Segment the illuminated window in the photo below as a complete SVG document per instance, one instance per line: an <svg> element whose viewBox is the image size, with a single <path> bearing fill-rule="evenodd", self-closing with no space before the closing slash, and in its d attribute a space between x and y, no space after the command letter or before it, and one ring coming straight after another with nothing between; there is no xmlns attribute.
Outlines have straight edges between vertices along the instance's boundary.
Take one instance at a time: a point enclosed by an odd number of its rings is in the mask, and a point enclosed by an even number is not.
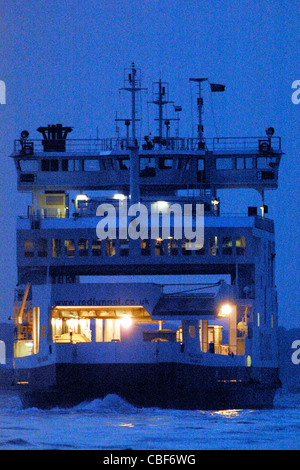
<svg viewBox="0 0 300 470"><path fill-rule="evenodd" d="M52 257L56 258L61 256L61 240L59 239L52 239Z"/></svg>
<svg viewBox="0 0 300 470"><path fill-rule="evenodd" d="M116 341L120 341L120 322L119 320L111 319L106 319L105 321L104 334L104 341L107 342Z"/></svg>
<svg viewBox="0 0 300 470"><path fill-rule="evenodd" d="M88 239L86 239L80 238L78 244L78 252L79 256L84 257L88 256Z"/></svg>
<svg viewBox="0 0 300 470"><path fill-rule="evenodd" d="M177 256L178 254L178 240L173 239L169 239L168 242L168 254L171 256Z"/></svg>
<svg viewBox="0 0 300 470"><path fill-rule="evenodd" d="M102 254L101 243L101 239L93 239L92 242L92 256L101 256Z"/></svg>
<svg viewBox="0 0 300 470"><path fill-rule="evenodd" d="M141 239L141 255L144 256L150 256L151 254L151 239Z"/></svg>
<svg viewBox="0 0 300 470"><path fill-rule="evenodd" d="M232 245L233 247L232 241L232 237L223 237L222 242L222 249L223 255L232 255Z"/></svg>
<svg viewBox="0 0 300 470"><path fill-rule="evenodd" d="M107 256L111 257L115 255L115 240L106 238L106 245L105 243L106 249L106 256Z"/></svg>
<svg viewBox="0 0 300 470"><path fill-rule="evenodd" d="M75 255L75 243L74 239L66 239L64 243L65 247L65 253L66 257L74 257Z"/></svg>
<svg viewBox="0 0 300 470"><path fill-rule="evenodd" d="M27 257L33 257L34 255L34 244L33 239L25 239L24 242L24 256Z"/></svg>
<svg viewBox="0 0 300 470"><path fill-rule="evenodd" d="M215 236L210 238L209 239L209 255L215 256L218 255L218 240L217 236Z"/></svg>
<svg viewBox="0 0 300 470"><path fill-rule="evenodd" d="M236 238L236 254L239 255L245 255L246 253L246 240L244 236L243 236Z"/></svg>
<svg viewBox="0 0 300 470"><path fill-rule="evenodd" d="M203 243L203 246L196 242L195 243L195 254L198 255L204 255L205 253L205 247Z"/></svg>
<svg viewBox="0 0 300 470"><path fill-rule="evenodd" d="M155 256L163 256L164 254L164 248L163 239L161 238L157 238L159 239L155 239Z"/></svg>
<svg viewBox="0 0 300 470"><path fill-rule="evenodd" d="M38 239L37 245L38 247L38 257L47 257L48 255L47 239Z"/></svg>
<svg viewBox="0 0 300 470"><path fill-rule="evenodd" d="M190 248L191 240L183 239L182 242L182 255L187 256L191 255L192 254L192 250Z"/></svg>

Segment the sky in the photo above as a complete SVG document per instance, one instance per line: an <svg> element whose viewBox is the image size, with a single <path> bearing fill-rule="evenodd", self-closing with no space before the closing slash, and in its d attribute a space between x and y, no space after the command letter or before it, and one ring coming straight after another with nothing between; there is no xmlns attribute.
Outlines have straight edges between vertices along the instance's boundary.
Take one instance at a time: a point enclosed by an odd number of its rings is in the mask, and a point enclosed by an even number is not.
<svg viewBox="0 0 300 470"><path fill-rule="evenodd" d="M57 122L74 127L72 138L85 138L96 137L98 127L99 137L115 137L115 116L123 117L122 108L128 98L120 89L124 84L124 70L134 62L142 71L142 86L149 89L142 94L143 110L151 97L152 83L161 78L170 84L170 99L183 107L180 124L180 135L190 136L195 129L196 115L192 111L190 77L208 77L211 82L227 85L225 93L214 93L213 102L204 90L204 132L206 137L221 136L264 136L269 125L275 128L275 134L281 136L284 154L281 164L278 190L266 193L266 203L269 207L269 217L274 218L276 226L276 278L279 300L279 324L288 328L300 327L299 244L299 196L300 106L292 103L292 82L300 79L300 3L294 0L201 0L122 0L97 1L93 0L57 0L53 2L42 0L0 0L0 79L6 84L6 104L0 105L0 260L0 321L6 321L12 313L13 293L16 282L16 221L18 215L25 215L30 199L16 190L16 172L11 157L13 142L23 129L28 129L32 138L40 138L36 128ZM252 191L224 193L224 200L234 213L260 202L258 194ZM141 132L147 133L149 125L144 115Z"/></svg>

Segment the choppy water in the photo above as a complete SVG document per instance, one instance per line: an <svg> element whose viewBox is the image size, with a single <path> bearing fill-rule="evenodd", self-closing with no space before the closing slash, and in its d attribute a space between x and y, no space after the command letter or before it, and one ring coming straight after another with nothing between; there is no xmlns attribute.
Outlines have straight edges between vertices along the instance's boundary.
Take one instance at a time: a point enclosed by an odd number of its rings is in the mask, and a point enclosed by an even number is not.
<svg viewBox="0 0 300 470"><path fill-rule="evenodd" d="M71 409L40 410L35 408L23 409L17 396L0 392L0 450L31 450L52 449L75 450L120 450L125 449L142 450L190 450L215 449L300 449L300 394L292 395L279 394L276 398L274 410L267 410L188 411L152 409L139 409L132 406L117 396L111 395L102 400L95 400L89 403L83 403Z"/></svg>

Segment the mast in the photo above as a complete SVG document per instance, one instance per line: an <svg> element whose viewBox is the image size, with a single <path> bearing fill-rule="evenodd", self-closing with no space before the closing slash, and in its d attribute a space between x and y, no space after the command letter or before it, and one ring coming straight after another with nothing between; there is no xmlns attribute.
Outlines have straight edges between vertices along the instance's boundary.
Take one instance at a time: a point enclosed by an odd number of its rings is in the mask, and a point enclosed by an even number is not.
<svg viewBox="0 0 300 470"><path fill-rule="evenodd" d="M154 100L149 102L158 106L158 110L159 132L159 147L162 148L163 132L163 106L170 103L173 103L173 101L169 101L168 97L169 93L169 87L168 83L164 82L159 78L159 81L153 83L153 94ZM171 121L169 119L164 123L168 126L167 121ZM155 85L157 88L157 90L154 89Z"/></svg>
<svg viewBox="0 0 300 470"><path fill-rule="evenodd" d="M131 92L131 110L132 118L131 116L132 128L132 142L127 142L127 148L130 149L130 184L131 204L140 203L139 172L139 160L138 145L136 137L136 123L138 119L136 119L136 93L145 89L141 88L140 69L136 68L134 63L132 63L132 67L128 69L125 69L124 86L121 90L125 90Z"/></svg>
<svg viewBox="0 0 300 470"><path fill-rule="evenodd" d="M208 78L191 78L188 80L198 83L198 98L197 102L198 112L198 133L199 145L204 144L203 129L202 116L203 112L202 107L203 109L203 99L201 95L201 83L204 81L208 81Z"/></svg>

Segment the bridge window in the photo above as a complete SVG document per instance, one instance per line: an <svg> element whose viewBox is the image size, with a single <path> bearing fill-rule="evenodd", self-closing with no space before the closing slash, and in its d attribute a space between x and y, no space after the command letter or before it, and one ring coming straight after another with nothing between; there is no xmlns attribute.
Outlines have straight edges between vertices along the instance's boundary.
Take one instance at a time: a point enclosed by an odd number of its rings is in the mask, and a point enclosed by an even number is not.
<svg viewBox="0 0 300 470"><path fill-rule="evenodd" d="M253 161L252 157L237 157L236 162L236 168L239 169L249 169L253 168Z"/></svg>
<svg viewBox="0 0 300 470"><path fill-rule="evenodd" d="M244 236L243 236L236 238L236 254L239 255L245 255L246 253L246 240Z"/></svg>
<svg viewBox="0 0 300 470"><path fill-rule="evenodd" d="M222 242L222 251L223 255L232 255L232 245L233 247L232 241L232 237L223 237Z"/></svg>
<svg viewBox="0 0 300 470"><path fill-rule="evenodd" d="M159 160L159 169L163 170L166 169L172 169L173 165L173 159L171 158L160 157Z"/></svg>
<svg viewBox="0 0 300 470"><path fill-rule="evenodd" d="M215 256L218 255L218 237L216 236L209 238L209 255Z"/></svg>
<svg viewBox="0 0 300 470"><path fill-rule="evenodd" d="M65 253L66 257L74 257L75 255L75 243L74 239L66 239L64 243L65 245Z"/></svg>
<svg viewBox="0 0 300 470"><path fill-rule="evenodd" d="M84 171L99 171L100 169L99 160L95 159L90 159L88 160L84 160L83 163L83 167Z"/></svg>
<svg viewBox="0 0 300 470"><path fill-rule="evenodd" d="M27 257L33 257L34 255L34 244L33 239L25 239L24 242L24 256Z"/></svg>
<svg viewBox="0 0 300 470"><path fill-rule="evenodd" d="M59 163L58 159L42 159L41 164L41 171L58 171L59 169Z"/></svg>
<svg viewBox="0 0 300 470"><path fill-rule="evenodd" d="M21 171L32 172L38 171L37 170L37 160L19 160L19 164Z"/></svg>
<svg viewBox="0 0 300 470"><path fill-rule="evenodd" d="M141 157L140 160L140 176L143 177L153 177L156 175L155 164L155 158Z"/></svg>
<svg viewBox="0 0 300 470"><path fill-rule="evenodd" d="M101 243L101 239L93 239L92 242L92 256L101 256L102 254Z"/></svg>
<svg viewBox="0 0 300 470"><path fill-rule="evenodd" d="M130 159L128 158L119 159L121 158L117 159L119 169L122 170L129 170L130 168Z"/></svg>
<svg viewBox="0 0 300 470"><path fill-rule="evenodd" d="M233 159L231 158L216 158L216 169L219 170L231 170L233 167Z"/></svg>
<svg viewBox="0 0 300 470"><path fill-rule="evenodd" d="M84 257L88 256L88 239L80 238L78 244L78 252L79 256Z"/></svg>
<svg viewBox="0 0 300 470"><path fill-rule="evenodd" d="M47 257L48 255L47 239L41 238L42 239L38 239L38 244L37 242L38 248L38 257Z"/></svg>
<svg viewBox="0 0 300 470"><path fill-rule="evenodd" d="M200 158L198 160L197 167L198 171L204 171L204 159Z"/></svg>
<svg viewBox="0 0 300 470"><path fill-rule="evenodd" d="M59 239L52 239L52 257L54 258L58 257L57 258L61 256L61 240Z"/></svg>

